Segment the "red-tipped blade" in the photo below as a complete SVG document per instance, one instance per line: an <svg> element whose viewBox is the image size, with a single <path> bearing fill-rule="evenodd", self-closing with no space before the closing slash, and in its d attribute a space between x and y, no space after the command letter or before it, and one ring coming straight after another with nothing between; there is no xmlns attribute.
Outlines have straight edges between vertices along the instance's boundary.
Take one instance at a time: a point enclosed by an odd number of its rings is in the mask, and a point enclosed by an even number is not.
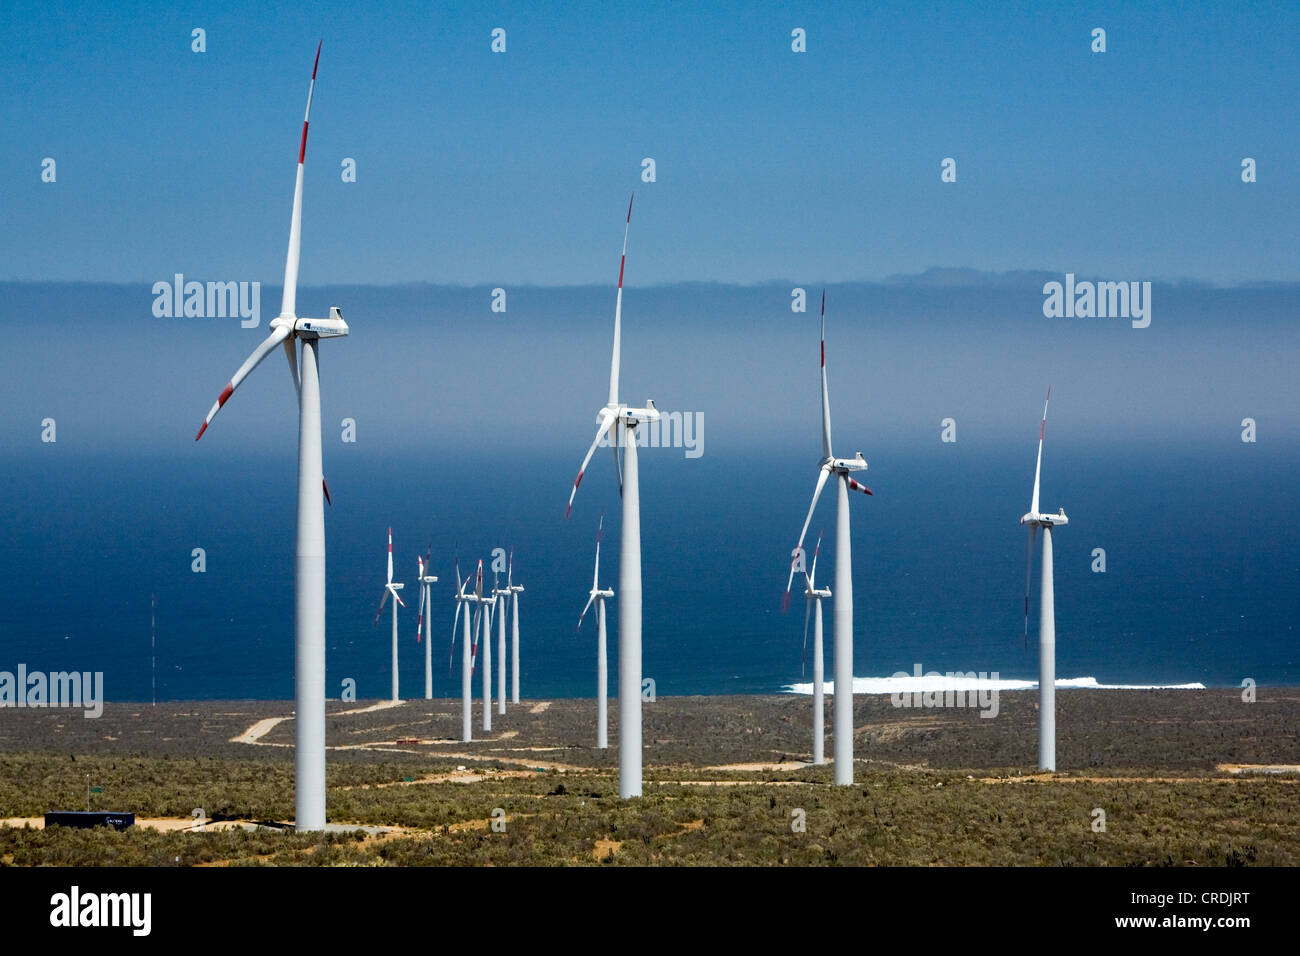
<svg viewBox="0 0 1300 956"><path fill-rule="evenodd" d="M220 394L215 407L209 414L209 418L203 423L195 438L196 442L201 439L211 420L212 415L223 407L232 395L234 388L234 384L229 381Z"/></svg>
<svg viewBox="0 0 1300 956"><path fill-rule="evenodd" d="M859 491L867 495L873 495L873 492L866 486L858 482L851 477L848 480L849 486L851 490Z"/></svg>

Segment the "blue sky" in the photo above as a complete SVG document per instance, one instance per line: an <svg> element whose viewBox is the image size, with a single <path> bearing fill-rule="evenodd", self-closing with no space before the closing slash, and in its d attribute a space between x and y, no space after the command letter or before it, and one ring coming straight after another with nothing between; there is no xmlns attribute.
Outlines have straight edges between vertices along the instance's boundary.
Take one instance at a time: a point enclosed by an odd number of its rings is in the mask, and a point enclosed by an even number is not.
<svg viewBox="0 0 1300 956"><path fill-rule="evenodd" d="M179 272L198 277L278 282L283 262L298 131L316 39L324 39L307 165L302 283L586 284L612 282L624 201L637 188L628 283L869 280L941 266L1231 282L1295 278L1298 212L1289 164L1297 153L1297 7L1293 4L931 4L652 4L285 4L6 4L0 15L0 124L6 131L0 166L5 187L0 279L147 282ZM807 29L808 53L791 53L790 30ZM1241 183L1240 161L1256 158L1259 182ZM957 183L940 183L942 158L957 159ZM492 28L507 30L507 53L489 52ZM207 53L190 52L191 28L207 30ZM656 159L657 183L640 183L641 159ZM1090 52L1090 31L1107 29L1107 53ZM342 158L357 160L357 183L340 181ZM57 183L39 181L45 156L57 160Z"/></svg>

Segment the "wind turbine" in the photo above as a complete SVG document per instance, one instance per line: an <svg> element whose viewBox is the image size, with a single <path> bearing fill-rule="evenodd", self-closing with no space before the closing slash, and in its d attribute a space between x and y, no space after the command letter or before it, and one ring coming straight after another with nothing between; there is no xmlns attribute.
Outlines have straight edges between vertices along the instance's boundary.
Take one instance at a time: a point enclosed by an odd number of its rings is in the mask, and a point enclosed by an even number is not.
<svg viewBox="0 0 1300 956"><path fill-rule="evenodd" d="M1041 466L1046 417L1051 391L1049 386L1040 425L1038 452L1030 509L1020 520L1020 524L1028 526L1028 556L1024 607L1026 643L1028 639L1029 596L1035 538L1039 527L1043 532L1039 634L1039 728L1038 769L1055 772L1055 632L1052 527L1069 524L1062 507L1056 515L1039 513Z"/></svg>
<svg viewBox="0 0 1300 956"><path fill-rule="evenodd" d="M471 612L465 607L462 642L462 742L470 742L472 738L472 691ZM470 578L461 579L459 571L458 555L455 568L457 587L456 599L457 605L453 625L451 648L451 660L449 660L449 674L454 658L457 623L460 619L463 606L474 601L473 595L466 590Z"/></svg>
<svg viewBox="0 0 1300 956"><path fill-rule="evenodd" d="M300 259L303 174L310 108L320 53L319 43L309 89L300 143L280 314L270 324L271 333L237 370L208 413L196 437L197 442L238 386L279 345L283 345L299 403L295 588L295 825L297 830L319 830L325 827L325 570L324 505L319 488L327 501L330 493L323 479L318 344L321 339L346 336L350 330L338 308L331 306L328 319L299 318L296 314L296 288ZM301 344L301 362L296 352Z"/></svg>
<svg viewBox="0 0 1300 956"><path fill-rule="evenodd" d="M494 570L494 581L492 593L495 606L500 612L497 618L498 627L497 682L497 694L498 714L502 715L506 713L506 621L511 590L507 589L498 588L498 575Z"/></svg>
<svg viewBox="0 0 1300 956"><path fill-rule="evenodd" d="M508 569L507 589L512 595L510 600L512 612L512 650L511 661L512 703L516 704L520 703L519 609L519 595L526 589L521 585L513 585L512 580L513 558L513 551L511 551Z"/></svg>
<svg viewBox="0 0 1300 956"><path fill-rule="evenodd" d="M375 624L377 624L390 594L394 600L392 607L392 643L391 656L392 678L392 702L399 702L398 641L398 632L397 609L399 605L405 607L398 592L405 584L393 582L392 538L390 526L388 533L387 580L375 617Z"/></svg>
<svg viewBox="0 0 1300 956"><path fill-rule="evenodd" d="M871 490L850 476L853 472L867 469L867 464L860 451L851 459L836 458L832 451L828 390L825 363L825 294L823 290L821 306L821 353L822 458L811 504L794 552L783 606L788 607L792 582L803 556L802 545L819 498L827 479L834 474L837 479L837 511L833 640L834 644L833 678L834 684L833 733L834 739L834 780L837 785L851 785L853 781L853 613L849 500L847 491L852 490L871 495Z"/></svg>
<svg viewBox="0 0 1300 956"><path fill-rule="evenodd" d="M814 619L813 708L813 765L825 764L824 749L824 690L823 683L824 661L822 612L821 601L832 596L830 589L816 589L815 584L815 572L822 536L819 532L811 570L805 573L806 612L805 617L803 652L806 658L808 627L810 614Z"/></svg>
<svg viewBox="0 0 1300 956"><path fill-rule="evenodd" d="M432 700L432 671L431 638L432 609L431 598L431 584L437 582L438 577L427 573L431 568L431 544L426 551L425 557L418 558L419 564L417 581L421 589L419 608L417 619L417 643L421 637L420 631L422 626L425 649L425 700Z"/></svg>
<svg viewBox="0 0 1300 956"><path fill-rule="evenodd" d="M624 799L642 796L642 736L641 689L642 667L642 600L639 480L636 429L640 423L658 421L660 415L651 399L644 408L632 408L619 402L618 393L621 353L621 306L626 249L632 203L630 198L626 222L617 293L608 400L597 414L598 430L575 479L566 511L567 518L588 464L602 439L609 437L619 474L622 499L622 519L619 587L622 597L619 610L619 796ZM618 459L620 447L623 451L623 460Z"/></svg>
<svg viewBox="0 0 1300 956"><path fill-rule="evenodd" d="M597 747L602 750L608 747L607 736L607 665L605 599L614 597L614 591L599 589L599 553L601 540L603 536L603 512L598 529L592 589L589 593L589 599L580 616L577 626L579 632L587 610L595 603L598 627L597 676L598 724L597 731Z"/></svg>

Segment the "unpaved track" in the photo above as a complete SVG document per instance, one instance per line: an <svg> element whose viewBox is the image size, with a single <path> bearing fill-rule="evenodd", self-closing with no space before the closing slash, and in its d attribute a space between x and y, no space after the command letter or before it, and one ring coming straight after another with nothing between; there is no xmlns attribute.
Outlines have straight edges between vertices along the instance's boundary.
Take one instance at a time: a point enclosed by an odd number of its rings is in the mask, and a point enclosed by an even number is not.
<svg viewBox="0 0 1300 956"><path fill-rule="evenodd" d="M291 718L286 716L261 719L250 726L244 733L231 738L231 742L266 746L290 746L287 744L281 744L262 742L262 738L280 723Z"/></svg>

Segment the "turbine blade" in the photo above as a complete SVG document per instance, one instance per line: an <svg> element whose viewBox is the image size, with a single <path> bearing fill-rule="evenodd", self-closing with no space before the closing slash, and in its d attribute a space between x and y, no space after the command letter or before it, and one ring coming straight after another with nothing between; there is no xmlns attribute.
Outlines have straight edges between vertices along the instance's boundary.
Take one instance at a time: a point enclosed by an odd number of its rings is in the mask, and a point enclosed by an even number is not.
<svg viewBox="0 0 1300 956"><path fill-rule="evenodd" d="M291 228L285 270L281 314L287 317L296 315L296 287L298 278L301 242L301 227L303 172L310 111L320 52L319 42L310 83L300 143L291 221Z"/></svg>
<svg viewBox="0 0 1300 956"><path fill-rule="evenodd" d="M462 600L456 600L456 610L453 623L453 628L450 647L449 658L449 676L452 674L454 663L457 629L461 610L464 603Z"/></svg>
<svg viewBox="0 0 1300 956"><path fill-rule="evenodd" d="M851 477L847 478L849 488L852 490L861 492L869 496L873 496L871 489L857 481Z"/></svg>
<svg viewBox="0 0 1300 956"><path fill-rule="evenodd" d="M297 355L297 344L296 339L289 338L284 341L284 347L292 378L296 391L300 392L301 383L298 370Z"/></svg>
<svg viewBox="0 0 1300 956"><path fill-rule="evenodd" d="M618 394L621 357L621 304L628 233L630 229L630 218L634 196L634 192L629 201L619 273L611 364L608 403L613 406L618 404Z"/></svg>
<svg viewBox="0 0 1300 956"><path fill-rule="evenodd" d="M1037 528L1037 524L1031 524L1028 531L1026 578L1024 601L1024 644L1026 652L1029 646L1028 635L1029 613L1033 558Z"/></svg>
<svg viewBox="0 0 1300 956"><path fill-rule="evenodd" d="M593 576L593 591L599 589L599 564L600 546L603 535L603 523L604 513L602 513L598 527L598 532L596 540L595 562Z"/></svg>
<svg viewBox="0 0 1300 956"><path fill-rule="evenodd" d="M422 630L426 588L424 582L421 580L417 582L420 590L420 596L417 617L417 643L422 643ZM420 578L423 579L423 561L420 562L421 570Z"/></svg>
<svg viewBox="0 0 1300 956"><path fill-rule="evenodd" d="M390 589L394 599L397 601L398 605L404 608L406 607L398 592L394 589Z"/></svg>
<svg viewBox="0 0 1300 956"><path fill-rule="evenodd" d="M471 627L472 642L471 643L471 673L475 672L477 660L477 653L480 634L479 622L482 609L482 605L478 605L474 612Z"/></svg>
<svg viewBox="0 0 1300 956"><path fill-rule="evenodd" d="M803 637L803 647L801 661L801 678L806 675L807 649L808 630L812 607L812 602L816 599L809 595L806 600L806 606L805 621Z"/></svg>
<svg viewBox="0 0 1300 956"><path fill-rule="evenodd" d="M807 576L808 585L811 590L814 586L816 565L820 550L820 546L824 532L820 530L814 552L814 558L812 563L811 570Z"/></svg>
<svg viewBox="0 0 1300 956"><path fill-rule="evenodd" d="M388 544L387 567L387 582L390 586L393 581L393 568L391 526L388 530Z"/></svg>
<svg viewBox="0 0 1300 956"><path fill-rule="evenodd" d="M1050 401L1051 387L1049 386L1044 406L1043 415L1040 425L1040 433L1034 485L1031 501L1030 513L1035 515L1039 514L1039 497L1042 454L1048 405Z"/></svg>
<svg viewBox="0 0 1300 956"><path fill-rule="evenodd" d="M828 458L832 456L831 443L831 428L827 378L825 363L825 293L823 289L821 304L821 337L820 360L822 416L822 433L823 457Z"/></svg>
<svg viewBox="0 0 1300 956"><path fill-rule="evenodd" d="M588 600L578 620L577 627L577 631L580 632L583 621L587 612L591 607L595 601L596 595L595 591L593 590L590 595Z"/></svg>
<svg viewBox="0 0 1300 956"><path fill-rule="evenodd" d="M322 482L323 492L326 500L328 504L332 506L332 499L328 487L327 483L323 477Z"/></svg>
<svg viewBox="0 0 1300 956"><path fill-rule="evenodd" d="M194 440L200 440L208 426L241 383L265 358L274 348L290 336L291 330L288 326L281 325L273 329L270 334L253 352L239 368L229 381L208 413Z"/></svg>
<svg viewBox="0 0 1300 956"><path fill-rule="evenodd" d="M608 412L603 412L597 433L583 460L574 482L565 515L566 520L569 517L577 490L583 478L587 467L602 437L611 429L611 425L616 421L616 416Z"/></svg>
<svg viewBox="0 0 1300 956"><path fill-rule="evenodd" d="M389 589L385 588L378 607L375 614L374 624L377 625L390 593L391 593Z"/></svg>
<svg viewBox="0 0 1300 956"><path fill-rule="evenodd" d="M616 465L616 469L620 498L622 497L623 487L623 481L622 458L621 448L617 439L617 425L613 431L615 440L611 442L611 446Z"/></svg>
<svg viewBox="0 0 1300 956"><path fill-rule="evenodd" d="M812 516L830 472L827 467L820 468L810 507L795 549L792 554L790 574L783 600L783 611L788 609L791 588L797 565L797 554L801 549Z"/></svg>

